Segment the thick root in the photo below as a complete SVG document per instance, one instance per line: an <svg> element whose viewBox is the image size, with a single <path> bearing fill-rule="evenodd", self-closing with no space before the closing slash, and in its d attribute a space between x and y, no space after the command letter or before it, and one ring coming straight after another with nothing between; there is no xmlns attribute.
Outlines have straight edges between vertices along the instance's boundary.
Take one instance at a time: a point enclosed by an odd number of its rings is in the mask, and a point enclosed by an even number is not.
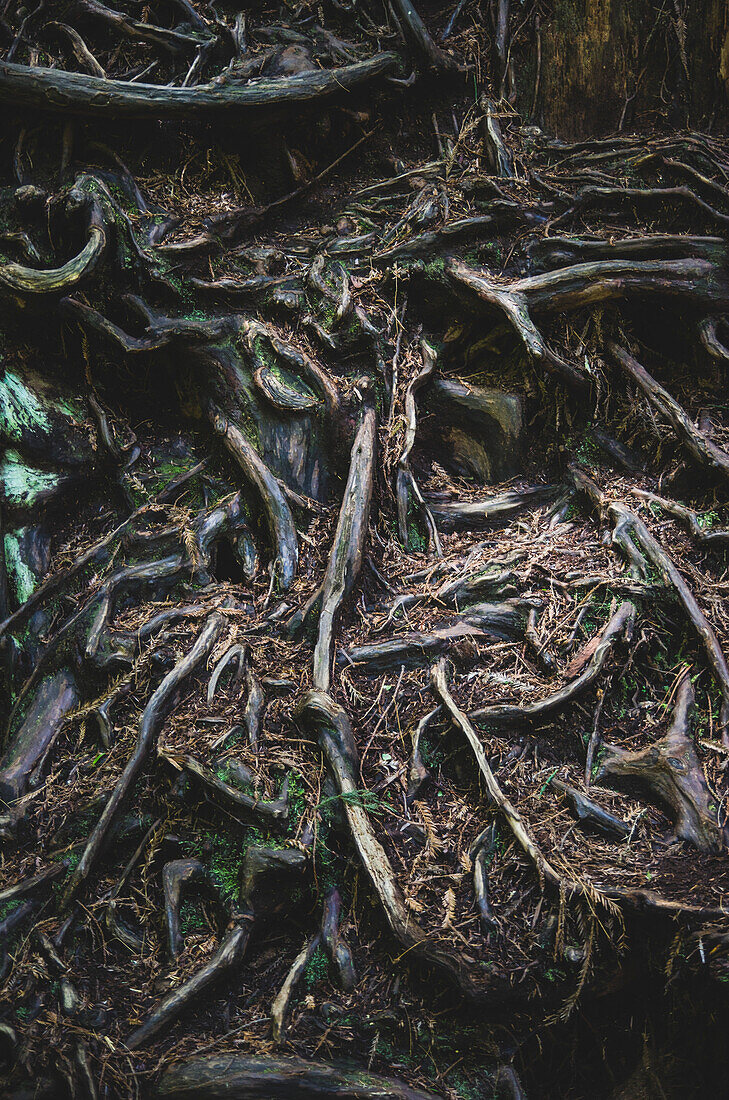
<svg viewBox="0 0 729 1100"><path fill-rule="evenodd" d="M719 852L723 847L723 836L717 818L716 806L707 785L690 732L694 708L694 695L690 677L685 673L678 688L671 726L665 736L643 750L629 751L615 745L605 745L596 781L610 784L633 780L649 790L673 815L676 835L702 851Z"/></svg>

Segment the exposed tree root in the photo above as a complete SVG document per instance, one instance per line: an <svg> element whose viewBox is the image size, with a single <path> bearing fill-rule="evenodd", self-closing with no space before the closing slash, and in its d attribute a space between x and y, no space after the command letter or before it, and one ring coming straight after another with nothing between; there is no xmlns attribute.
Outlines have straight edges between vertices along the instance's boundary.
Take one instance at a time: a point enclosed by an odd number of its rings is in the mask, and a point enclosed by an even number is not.
<svg viewBox="0 0 729 1100"><path fill-rule="evenodd" d="M376 418L374 409L366 405L362 422L353 445L348 479L345 489L332 549L323 583L318 635L313 661L313 680L315 687L323 691L328 691L331 675L333 630L336 617L343 601L353 589L362 565L373 485L376 449Z"/></svg>
<svg viewBox="0 0 729 1100"><path fill-rule="evenodd" d="M271 1008L272 1031L273 1039L276 1044L282 1043L285 1037L285 1031L286 1019L289 1012L292 999L296 989L321 942L321 936L318 934L306 943L292 964L284 982L273 1002Z"/></svg>
<svg viewBox="0 0 729 1100"><path fill-rule="evenodd" d="M470 529L477 529L490 523L508 520L525 509L545 503L558 494L554 486L539 486L530 489L500 494L482 501L445 503L428 500L427 504L438 528L443 531Z"/></svg>
<svg viewBox="0 0 729 1100"><path fill-rule="evenodd" d="M660 416L668 421L693 458L703 467L717 473L725 478L729 478L729 455L709 439L695 426L682 408L663 387L659 385L629 352L615 343L610 343L609 348L610 352L626 373L636 381Z"/></svg>
<svg viewBox="0 0 729 1100"><path fill-rule="evenodd" d="M615 745L605 744L596 779L601 783L633 779L649 789L654 796L670 807L674 820L676 835L692 844L700 850L719 851L723 848L722 832L718 824L716 810L697 756L690 732L694 708L694 694L689 675L684 674L678 687L671 726L663 738L644 749L632 752Z"/></svg>
<svg viewBox="0 0 729 1100"><path fill-rule="evenodd" d="M181 1064L168 1070L163 1077L156 1095L171 1100L190 1100L194 1097L210 1100L225 1096L234 1100L264 1096L274 1100L304 1100L309 1097L336 1096L351 1100L435 1100L434 1094L411 1088L403 1082L369 1073L355 1072L328 1063L312 1062L297 1058L249 1058L211 1057Z"/></svg>
<svg viewBox="0 0 729 1100"><path fill-rule="evenodd" d="M152 696L141 717L136 747L87 842L83 855L64 892L63 907L67 909L93 871L111 830L127 800L152 751L162 723L180 688L190 676L194 675L207 659L226 624L224 616L215 612L208 618L193 647L185 657L164 679Z"/></svg>
<svg viewBox="0 0 729 1100"><path fill-rule="evenodd" d="M169 1027L215 983L238 967L242 961L249 942L252 919L251 914L242 914L235 918L232 926L215 955L190 979L166 997L154 1011L126 1040L126 1046L131 1050L140 1048Z"/></svg>
<svg viewBox="0 0 729 1100"><path fill-rule="evenodd" d="M492 0L490 30L463 0L422 20L408 0L332 4L283 14L202 0L84 0L0 11L0 97L11 110L0 162L0 667L7 731L0 750L0 1072L14 1098L31 1066L47 1096L299 1096L422 1097L415 1085L341 1067L341 1053L444 1094L524 1096L519 1074L540 1089L585 1092L610 1060L618 1094L630 1027L651 1042L642 987L703 990L728 970L720 790L729 744L725 552L729 514L716 488L729 470L725 397L729 148L718 130L666 132L675 68L697 101L707 99L700 55L687 49L692 5L664 5L649 36L619 125L626 124L664 36L672 41L659 97L665 117L649 132L565 143L526 123L553 117L556 17L549 6ZM265 1056L272 1041L329 1063ZM517 64L538 43L526 100ZM605 1055L591 1053L583 1028L604 1032ZM696 674L705 654L721 697ZM584 492L605 529L575 507ZM654 379L625 349L643 347ZM373 51L399 39L403 57ZM591 29L617 15L591 14Z"/></svg>
<svg viewBox="0 0 729 1100"><path fill-rule="evenodd" d="M391 865L385 852L375 835L365 809L359 803L360 786L358 753L351 725L344 711L325 692L311 691L304 698L300 711L301 722L316 736L336 785L354 844L365 871L378 895L390 927L403 946L449 975L467 995L478 996L478 991L463 962L455 953L448 952L428 942L427 936L408 912Z"/></svg>
<svg viewBox="0 0 729 1100"><path fill-rule="evenodd" d="M351 992L356 984L356 974L350 949L340 933L339 928L341 901L338 889L333 888L325 899L321 930L322 941L332 964L337 974L341 985L345 992Z"/></svg>
<svg viewBox="0 0 729 1100"><path fill-rule="evenodd" d="M258 82L240 86L233 84L199 86L192 88L163 88L156 85L113 80L37 67L31 71L26 66L5 62L0 63L0 99L22 105L90 116L133 116L191 118L212 113L236 112L242 115L258 116L263 111L321 100L385 76L396 68L396 55L382 52L368 60L332 70L303 73L284 79Z"/></svg>
<svg viewBox="0 0 729 1100"><path fill-rule="evenodd" d="M606 626L587 662L584 671L560 690L536 702L519 706L509 706L489 705L471 712L470 718L477 723L498 723L531 722L540 720L571 701L596 682L610 657L616 644L631 637L634 629L637 612L635 604L627 599L619 607Z"/></svg>
<svg viewBox="0 0 729 1100"><path fill-rule="evenodd" d="M211 420L215 431L223 437L226 446L239 464L245 477L257 490L260 495L269 527L275 555L273 566L274 574L282 591L287 590L294 581L298 564L298 541L295 526L289 505L276 479L237 426L231 423L218 411L211 412Z"/></svg>

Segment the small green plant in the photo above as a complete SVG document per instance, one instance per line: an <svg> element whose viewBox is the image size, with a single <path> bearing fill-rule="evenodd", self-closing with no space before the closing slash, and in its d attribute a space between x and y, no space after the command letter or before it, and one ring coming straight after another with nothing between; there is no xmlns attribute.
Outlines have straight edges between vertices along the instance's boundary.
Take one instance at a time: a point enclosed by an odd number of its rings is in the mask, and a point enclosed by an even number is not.
<svg viewBox="0 0 729 1100"><path fill-rule="evenodd" d="M196 932L200 932L206 929L207 925L205 914L202 902L198 899L191 899L183 902L180 913L180 928L183 935Z"/></svg>
<svg viewBox="0 0 729 1100"><path fill-rule="evenodd" d="M327 957L322 947L317 947L306 967L304 973L304 983L307 989L311 990L322 981L326 980L329 970Z"/></svg>
<svg viewBox="0 0 729 1100"><path fill-rule="evenodd" d="M697 519L699 526L702 530L708 530L720 524L720 517L716 511L709 511L698 516Z"/></svg>
<svg viewBox="0 0 729 1100"><path fill-rule="evenodd" d="M21 899L12 899L0 905L0 920L3 920L19 907L21 903Z"/></svg>

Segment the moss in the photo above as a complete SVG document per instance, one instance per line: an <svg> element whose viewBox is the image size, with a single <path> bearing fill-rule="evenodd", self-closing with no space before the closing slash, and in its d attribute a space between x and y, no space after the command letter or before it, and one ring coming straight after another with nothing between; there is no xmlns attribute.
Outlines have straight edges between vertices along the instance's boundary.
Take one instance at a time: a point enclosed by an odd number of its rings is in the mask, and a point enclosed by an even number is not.
<svg viewBox="0 0 729 1100"><path fill-rule="evenodd" d="M290 835L294 834L308 804L303 778L297 771L289 774L288 785L288 795L289 815L288 830Z"/></svg>
<svg viewBox="0 0 729 1100"><path fill-rule="evenodd" d="M6 570L10 584L19 605L25 603L35 591L37 579L23 559L20 550L19 532L11 532L4 536L3 544Z"/></svg>
<svg viewBox="0 0 729 1100"><path fill-rule="evenodd" d="M30 509L39 506L43 495L56 489L62 480L58 474L41 470L28 464L16 450L8 449L0 462L0 481L3 485L4 497L13 507Z"/></svg>
<svg viewBox="0 0 729 1100"><path fill-rule="evenodd" d="M437 257L425 264L424 273L427 277L439 279L443 277L445 272L445 259L442 257Z"/></svg>
<svg viewBox="0 0 729 1100"><path fill-rule="evenodd" d="M224 896L230 898L236 895L239 887L240 868L245 848L226 834L210 833L213 850L210 863L210 869Z"/></svg>
<svg viewBox="0 0 729 1100"><path fill-rule="evenodd" d="M435 739L435 734L432 740L429 732L428 731L422 736L420 744L420 751L423 762L427 768L432 769L436 768L445 762L446 756L445 746L442 738Z"/></svg>
<svg viewBox="0 0 729 1100"><path fill-rule="evenodd" d="M27 433L50 435L52 429L45 406L34 392L12 371L6 370L0 384L0 422L3 437L19 444Z"/></svg>
<svg viewBox="0 0 729 1100"><path fill-rule="evenodd" d="M550 982L557 982L566 980L567 975L560 967L549 967L545 969L544 974L545 979Z"/></svg>
<svg viewBox="0 0 729 1100"><path fill-rule="evenodd" d="M426 553L428 546L428 542L427 538L419 529L415 522L411 521L408 526L408 550L420 553Z"/></svg>

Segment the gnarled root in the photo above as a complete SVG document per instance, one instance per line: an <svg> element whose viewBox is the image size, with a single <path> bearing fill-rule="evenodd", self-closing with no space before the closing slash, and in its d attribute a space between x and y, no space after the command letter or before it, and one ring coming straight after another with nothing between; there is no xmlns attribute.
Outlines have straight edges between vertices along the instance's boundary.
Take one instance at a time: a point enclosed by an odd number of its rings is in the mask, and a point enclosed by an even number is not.
<svg viewBox="0 0 729 1100"><path fill-rule="evenodd" d="M339 927L341 907L341 898L338 890L334 887L328 894L325 901L321 929L321 937L330 960L338 976L341 986L345 992L351 992L355 987L357 979L352 956L349 946L340 934Z"/></svg>
<svg viewBox="0 0 729 1100"><path fill-rule="evenodd" d="M279 1044L284 1040L286 1021L294 992L305 971L321 942L321 935L318 934L307 942L295 959L282 986L271 1005L272 1032L274 1043Z"/></svg>
<svg viewBox="0 0 729 1100"><path fill-rule="evenodd" d="M558 486L536 486L534 488L504 493L479 501L441 503L430 499L426 502L438 529L444 531L476 529L494 522L502 522L507 521L527 508L538 506L556 497L559 491Z"/></svg>
<svg viewBox="0 0 729 1100"><path fill-rule="evenodd" d="M536 702L519 706L493 704L471 712L470 718L476 723L535 721L550 714L576 697L591 686L599 677L617 643L631 636L637 615L635 604L626 599L619 607L607 624L583 672L558 691Z"/></svg>
<svg viewBox="0 0 729 1100"><path fill-rule="evenodd" d="M565 797L576 817L581 823L591 825L610 838L624 840L630 836L632 830L622 820L605 810L590 798L571 786L554 777L550 781L550 785L557 791Z"/></svg>
<svg viewBox="0 0 729 1100"><path fill-rule="evenodd" d="M385 851L376 837L366 811L359 803L358 793L361 789L360 764L354 733L345 711L326 693L312 689L304 698L299 711L300 719L318 741L339 794L346 796L341 802L354 844L362 864L379 898L391 929L399 941L417 956L445 971L467 995L478 999L479 994L462 960L454 953L432 945L407 909L393 869Z"/></svg>
<svg viewBox="0 0 729 1100"><path fill-rule="evenodd" d="M256 799L226 782L213 771L201 764L190 755L180 755L164 754L173 766L182 770L201 785L206 794L211 800L235 815L242 813L247 818L253 818L267 825L281 825L288 819L288 804L284 791L278 800L267 802Z"/></svg>
<svg viewBox="0 0 729 1100"><path fill-rule="evenodd" d="M163 721L167 714L180 686L202 666L207 659L226 623L224 616L216 612L209 616L193 647L163 680L152 696L141 717L136 747L105 806L99 819L90 836L80 861L65 890L62 905L67 910L84 882L92 872L119 815L152 750Z"/></svg>
<svg viewBox="0 0 729 1100"><path fill-rule="evenodd" d="M493 824L479 834L469 849L469 856L473 864L473 870L474 892L483 934L488 934L498 926L490 904L488 884L488 868L491 861L496 844L496 831Z"/></svg>
<svg viewBox="0 0 729 1100"><path fill-rule="evenodd" d="M694 693L689 675L685 673L679 685L670 728L663 738L642 750L631 752L613 744L603 746L604 754L596 779L599 783L614 783L634 779L652 792L661 803L669 808L673 815L676 835L702 851L719 852L722 848L722 833L717 820L716 810L691 737L690 729L694 708Z"/></svg>
<svg viewBox="0 0 729 1100"><path fill-rule="evenodd" d="M412 749L408 771L408 780L406 802L409 807L417 796L422 785L430 777L430 773L426 767L421 756L420 742L423 734L430 724L439 713L439 707L422 717L411 734Z"/></svg>
<svg viewBox="0 0 729 1100"><path fill-rule="evenodd" d="M729 529L715 529L703 527L700 520L700 514L684 505L643 490L633 489L634 493L649 504L657 506L664 512L674 517L680 521L696 542L709 546L724 547L729 545Z"/></svg>
<svg viewBox="0 0 729 1100"><path fill-rule="evenodd" d="M427 664L434 656L470 638L476 641L486 637L485 632L478 627L462 622L458 622L451 626L444 627L427 634L415 632L393 637L387 641L366 644L340 651L336 663L340 668L349 664L363 667L362 671L372 675L403 666L410 667Z"/></svg>
<svg viewBox="0 0 729 1100"><path fill-rule="evenodd" d="M336 95L387 75L397 65L397 56L391 53L380 53L367 60L330 70L316 70L285 78L255 81L242 85L233 82L224 87L213 84L182 88L134 83L39 67L32 68L7 62L0 63L0 101L93 116L145 116L157 119L164 117L197 117L215 113L235 112L244 115L256 115L276 107L287 107Z"/></svg>
<svg viewBox="0 0 729 1100"><path fill-rule="evenodd" d="M13 737L3 758L0 770L0 799L8 803L13 802L25 792L33 770L43 758L61 729L66 718L78 703L79 696L75 680L69 671L62 670L44 680L35 695L21 725Z"/></svg>
<svg viewBox="0 0 729 1100"><path fill-rule="evenodd" d="M699 465L718 474L724 478L729 479L729 455L709 439L698 429L682 407L645 369L628 351L612 341L608 346L613 357L629 377L637 383L654 409L670 424L676 435Z"/></svg>
<svg viewBox="0 0 729 1100"><path fill-rule="evenodd" d="M253 845L247 850L243 868L240 893L240 909L233 913L229 930L215 955L189 979L167 996L140 1027L133 1032L125 1044L131 1049L137 1049L165 1030L189 1007L195 1003L219 980L240 966L247 949L254 923L288 906L291 901L282 886L292 874L301 875L307 859L299 850L279 850Z"/></svg>
<svg viewBox="0 0 729 1100"><path fill-rule="evenodd" d="M67 206L70 213L81 207L85 210L87 219L87 243L79 254L57 269L35 269L15 263L0 264L0 285L11 291L28 294L40 294L59 293L73 287L83 278L93 272L103 255L106 245L106 216L98 198L75 188L68 193Z"/></svg>
<svg viewBox="0 0 729 1100"><path fill-rule="evenodd" d="M239 966L248 946L253 918L250 913L236 915L231 928L213 958L187 981L168 995L145 1021L127 1038L126 1045L129 1049L138 1049L167 1028L192 1004L205 995L208 989L223 976Z"/></svg>
<svg viewBox="0 0 729 1100"><path fill-rule="evenodd" d="M229 1100L252 1100L255 1096L270 1100L306 1100L318 1097L338 1097L342 1100L438 1100L434 1094L410 1087L402 1081L340 1067L335 1063L314 1062L294 1057L279 1058L261 1057L246 1058L224 1055L180 1063L165 1071L155 1095L158 1100L216 1100L223 1095Z"/></svg>
<svg viewBox="0 0 729 1100"><path fill-rule="evenodd" d="M239 428L227 420L219 411L212 409L210 415L214 430L222 436L227 448L240 466L246 479L254 486L260 495L270 532L275 555L274 571L282 591L286 591L295 579L298 563L298 541L295 526L289 505L277 480Z"/></svg>
<svg viewBox="0 0 729 1100"><path fill-rule="evenodd" d="M313 681L315 686L325 692L330 687L333 633L336 618L342 603L351 591L361 569L369 517L369 511L373 485L376 449L376 415L373 407L367 406L352 449L349 474L344 493L332 549L324 578L318 636L313 658Z"/></svg>
<svg viewBox="0 0 729 1100"><path fill-rule="evenodd" d="M556 372L573 387L584 388L590 384L589 374L558 357L547 345L532 318L532 313L571 311L589 305L639 296L670 297L712 308L725 309L729 306L729 290L720 267L707 259L684 258L673 260L650 261L606 260L579 264L503 284L472 268L460 260L450 260L445 269L454 285L467 287L484 302L504 312L533 360Z"/></svg>
<svg viewBox="0 0 729 1100"><path fill-rule="evenodd" d="M636 545L661 575L663 582L674 590L702 644L717 681L722 698L720 713L720 723L724 744L729 748L729 668L717 636L700 607L695 597L670 556L656 540L643 522L632 511L621 504L613 502L608 507L608 512L614 523L613 541L631 556Z"/></svg>
<svg viewBox="0 0 729 1100"><path fill-rule="evenodd" d="M168 862L163 869L163 885L165 904L166 925L169 957L175 960L183 948L183 939L180 929L180 915L183 893L187 888L204 880L206 872L202 864L193 858Z"/></svg>
<svg viewBox="0 0 729 1100"><path fill-rule="evenodd" d="M558 888L564 885L562 877L548 862L531 837L519 813L502 791L488 763L482 743L467 716L459 709L449 691L446 678L447 662L442 658L431 668L431 682L434 693L455 725L465 737L472 750L493 806L501 812L520 846L533 864L540 878ZM570 892L581 892L581 886L576 883L569 883Z"/></svg>
<svg viewBox="0 0 729 1100"><path fill-rule="evenodd" d="M411 489L423 512L431 538L439 556L442 552L437 529L430 510L424 500L410 467L409 457L415 442L417 422L416 393L427 383L434 373L436 361L436 353L424 339L421 344L423 365L407 386L404 403L406 423L405 437L399 458L396 480L396 494L399 538L403 545L408 545L408 518L409 495Z"/></svg>

